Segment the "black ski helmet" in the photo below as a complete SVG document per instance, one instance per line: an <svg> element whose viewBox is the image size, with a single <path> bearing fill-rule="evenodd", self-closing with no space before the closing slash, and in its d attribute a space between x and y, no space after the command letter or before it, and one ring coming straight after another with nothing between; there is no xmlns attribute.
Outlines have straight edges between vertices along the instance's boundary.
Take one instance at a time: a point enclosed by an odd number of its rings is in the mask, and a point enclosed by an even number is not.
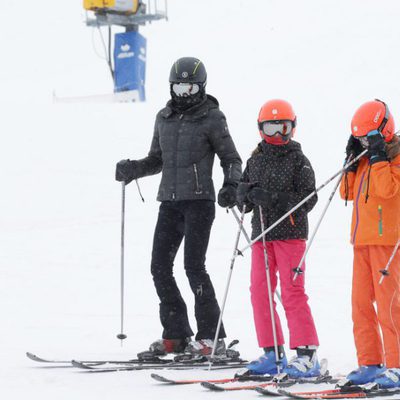
<svg viewBox="0 0 400 400"><path fill-rule="evenodd" d="M169 83L199 83L203 87L205 86L207 79L207 75L205 67L203 63L199 59L192 57L183 57L174 62L170 72Z"/></svg>

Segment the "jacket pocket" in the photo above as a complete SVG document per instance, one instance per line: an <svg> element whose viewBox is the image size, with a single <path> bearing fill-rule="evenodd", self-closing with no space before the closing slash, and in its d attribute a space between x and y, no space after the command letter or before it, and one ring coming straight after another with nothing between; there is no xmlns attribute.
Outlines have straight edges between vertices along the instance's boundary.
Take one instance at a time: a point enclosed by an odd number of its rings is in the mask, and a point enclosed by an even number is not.
<svg viewBox="0 0 400 400"><path fill-rule="evenodd" d="M202 194L201 185L200 187L199 178L197 164L195 163L194 162L193 167L195 179L195 194Z"/></svg>

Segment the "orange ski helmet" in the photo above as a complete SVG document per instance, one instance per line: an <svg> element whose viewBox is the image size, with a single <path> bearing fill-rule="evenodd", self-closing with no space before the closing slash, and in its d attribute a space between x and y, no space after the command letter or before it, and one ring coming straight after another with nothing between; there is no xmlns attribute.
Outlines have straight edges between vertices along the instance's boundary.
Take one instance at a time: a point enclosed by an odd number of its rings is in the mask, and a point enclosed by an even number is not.
<svg viewBox="0 0 400 400"><path fill-rule="evenodd" d="M266 102L261 108L258 117L258 124L259 132L261 136L266 142L274 144L281 144L287 143L293 135L295 131L296 123L296 116L294 111L290 103L284 100L278 99L274 99ZM280 121L290 121L291 130L289 135L284 139L281 138L279 143L276 137L272 136L268 136L264 133L263 126L264 122L274 122L278 123Z"/></svg>
<svg viewBox="0 0 400 400"><path fill-rule="evenodd" d="M388 106L382 100L375 99L374 101L370 101L363 104L358 108L353 117L351 123L351 132L354 137L361 137L366 136L370 131L378 130L385 139L386 142L390 142L394 136L395 130L395 126L393 117L389 110Z"/></svg>

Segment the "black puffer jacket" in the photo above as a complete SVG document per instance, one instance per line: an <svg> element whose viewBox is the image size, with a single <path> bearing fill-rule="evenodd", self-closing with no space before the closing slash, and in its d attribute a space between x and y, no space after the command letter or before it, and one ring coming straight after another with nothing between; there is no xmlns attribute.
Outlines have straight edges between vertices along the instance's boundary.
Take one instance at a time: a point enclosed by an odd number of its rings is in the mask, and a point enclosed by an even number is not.
<svg viewBox="0 0 400 400"><path fill-rule="evenodd" d="M265 228L271 225L298 203L315 190L315 175L310 163L303 153L299 142L291 141L286 145L276 146L262 141L249 159L241 180L245 182L257 183L262 188L272 192L283 192L289 195L289 203L285 209L278 207L273 209L263 208L263 215ZM307 213L313 208L317 201L317 194L269 232L266 236L266 241L296 239L308 239L308 224ZM261 232L259 208L254 208L252 220L252 239L256 238Z"/></svg>
<svg viewBox="0 0 400 400"><path fill-rule="evenodd" d="M171 101L157 114L152 143L148 156L138 162L138 177L156 174L162 171L162 177L157 198L158 201L177 200L192 200L205 199L215 201L215 193L212 178L212 171L215 154L220 158L224 174L224 184L237 184L241 176L241 160L230 135L224 114L220 111L218 101L213 97L208 95L201 103L182 112L174 109Z"/></svg>

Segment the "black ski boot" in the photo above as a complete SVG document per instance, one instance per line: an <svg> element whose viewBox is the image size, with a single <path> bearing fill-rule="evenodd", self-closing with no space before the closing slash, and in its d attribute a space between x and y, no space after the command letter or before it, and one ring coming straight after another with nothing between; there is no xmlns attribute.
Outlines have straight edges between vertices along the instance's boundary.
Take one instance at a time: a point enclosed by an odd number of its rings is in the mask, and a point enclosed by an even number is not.
<svg viewBox="0 0 400 400"><path fill-rule="evenodd" d="M138 359L147 360L157 359L158 357L162 357L172 353L177 354L184 353L185 349L190 341L190 338L185 338L183 339L160 339L156 341L151 344L148 351L144 351L137 354Z"/></svg>

